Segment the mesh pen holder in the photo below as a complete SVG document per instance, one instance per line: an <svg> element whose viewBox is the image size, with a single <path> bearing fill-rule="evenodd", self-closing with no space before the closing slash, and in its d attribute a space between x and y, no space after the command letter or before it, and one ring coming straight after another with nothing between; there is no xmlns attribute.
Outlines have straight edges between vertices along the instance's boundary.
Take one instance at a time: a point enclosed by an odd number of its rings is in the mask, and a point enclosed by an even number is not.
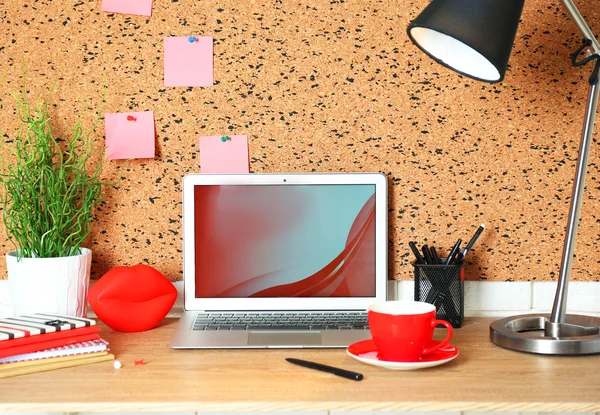
<svg viewBox="0 0 600 415"><path fill-rule="evenodd" d="M464 269L462 264L456 265L434 265L418 264L414 263L414 275L415 281L414 290L414 297L415 301L425 302L430 303L436 306L436 318L450 322L452 326L456 328L461 327L464 317Z"/></svg>

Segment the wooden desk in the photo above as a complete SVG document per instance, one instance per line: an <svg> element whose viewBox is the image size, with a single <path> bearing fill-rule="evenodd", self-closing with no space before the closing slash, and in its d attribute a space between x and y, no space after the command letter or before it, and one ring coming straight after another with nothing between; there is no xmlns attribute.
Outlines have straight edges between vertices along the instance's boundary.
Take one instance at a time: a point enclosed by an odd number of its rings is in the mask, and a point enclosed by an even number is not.
<svg viewBox="0 0 600 415"><path fill-rule="evenodd" d="M600 356L584 357L545 357L504 350L490 343L488 339L489 319L470 319L461 329L457 329L452 343L459 348L460 354L453 362L434 368L408 372L387 370L365 365L347 356L345 350L171 350L169 344L177 320L166 320L159 328L143 333L131 334L117 333L105 328L103 336L124 367L116 371L110 362L0 380L0 411L199 411L222 410L273 411L279 410L448 411L567 411L600 412ZM294 357L321 362L363 373L365 377L360 383L317 371L298 367L284 361L284 357ZM149 363L144 366L134 366L134 359L142 359Z"/></svg>

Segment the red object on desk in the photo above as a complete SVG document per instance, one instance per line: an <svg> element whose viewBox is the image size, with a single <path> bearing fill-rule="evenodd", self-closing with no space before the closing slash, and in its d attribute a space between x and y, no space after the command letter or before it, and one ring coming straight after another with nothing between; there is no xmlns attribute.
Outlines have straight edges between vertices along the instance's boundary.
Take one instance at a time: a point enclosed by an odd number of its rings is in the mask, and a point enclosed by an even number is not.
<svg viewBox="0 0 600 415"><path fill-rule="evenodd" d="M152 267L142 264L130 267L124 266L118 266L110 270L95 283L89 290L88 297L90 305L100 320L113 329L122 332L138 332L152 329L167 315L176 300L177 292L172 283L161 273Z"/></svg>
<svg viewBox="0 0 600 415"><path fill-rule="evenodd" d="M57 338L47 339L42 341L38 341L34 343L23 343L9 347L0 349L0 358L2 358L40 351L56 347L59 347L93 340L101 338L96 331L95 333L84 334L82 335ZM44 339L56 333L52 333L47 335L39 336L39 339ZM26 339L33 339L33 337L29 337ZM26 338L18 339L19 341ZM6 343L14 341L12 340Z"/></svg>
<svg viewBox="0 0 600 415"><path fill-rule="evenodd" d="M92 326L77 328L70 330L63 330L56 332L46 333L42 335L30 336L1 341L0 344L0 351L7 348L33 344L48 341L92 334L96 334L101 330L99 326L93 325Z"/></svg>

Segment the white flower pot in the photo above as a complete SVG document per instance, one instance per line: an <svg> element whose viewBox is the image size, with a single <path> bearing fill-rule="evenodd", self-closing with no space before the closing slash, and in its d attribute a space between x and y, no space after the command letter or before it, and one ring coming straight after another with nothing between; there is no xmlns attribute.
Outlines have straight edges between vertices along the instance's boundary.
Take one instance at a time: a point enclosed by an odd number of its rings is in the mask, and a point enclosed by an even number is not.
<svg viewBox="0 0 600 415"><path fill-rule="evenodd" d="M8 278L12 299L13 312L15 316L41 312L79 317L85 317L87 313L87 295L91 268L92 250L85 248L81 248L81 255L67 257L45 258L17 258L17 250L6 254Z"/></svg>

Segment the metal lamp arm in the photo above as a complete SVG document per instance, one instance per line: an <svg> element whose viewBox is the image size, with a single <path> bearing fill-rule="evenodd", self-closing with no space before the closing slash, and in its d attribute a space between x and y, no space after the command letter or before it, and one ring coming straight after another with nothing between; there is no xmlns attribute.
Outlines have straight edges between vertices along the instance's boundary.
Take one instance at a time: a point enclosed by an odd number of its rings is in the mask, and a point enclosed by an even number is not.
<svg viewBox="0 0 600 415"><path fill-rule="evenodd" d="M551 315L543 314L531 314L512 316L494 321L490 326L490 338L493 343L509 349L541 354L562 355L584 355L600 353L600 318L596 317L566 313L568 283L570 276L584 188L584 184L598 103L599 95L600 45L587 25L572 0L562 0L563 4L584 37L584 44L570 57L574 66L582 66L593 61L594 67L589 80L590 87L578 157L577 167L570 204L567 226L555 299ZM578 60L584 49L585 57Z"/></svg>
<svg viewBox="0 0 600 415"><path fill-rule="evenodd" d="M561 0L563 5L573 21L577 26L585 39L589 39L592 43L592 48L591 53L596 53L600 52L600 45L589 27L581 14L572 0Z"/></svg>
<svg viewBox="0 0 600 415"><path fill-rule="evenodd" d="M569 213L568 221L557 289L549 322L546 326L546 336L560 337L560 324L566 323L566 311L568 287L571 271L581 204L583 196L585 179L597 108L599 95L598 82L598 70L600 62L597 53L600 49L598 42L576 7L572 0L561 0L573 20L580 30L586 40L583 45L572 57L573 65L580 66L595 59L595 67L590 78L590 87L578 160ZM576 57L586 46L592 49L587 51L587 57L579 62L576 62Z"/></svg>

